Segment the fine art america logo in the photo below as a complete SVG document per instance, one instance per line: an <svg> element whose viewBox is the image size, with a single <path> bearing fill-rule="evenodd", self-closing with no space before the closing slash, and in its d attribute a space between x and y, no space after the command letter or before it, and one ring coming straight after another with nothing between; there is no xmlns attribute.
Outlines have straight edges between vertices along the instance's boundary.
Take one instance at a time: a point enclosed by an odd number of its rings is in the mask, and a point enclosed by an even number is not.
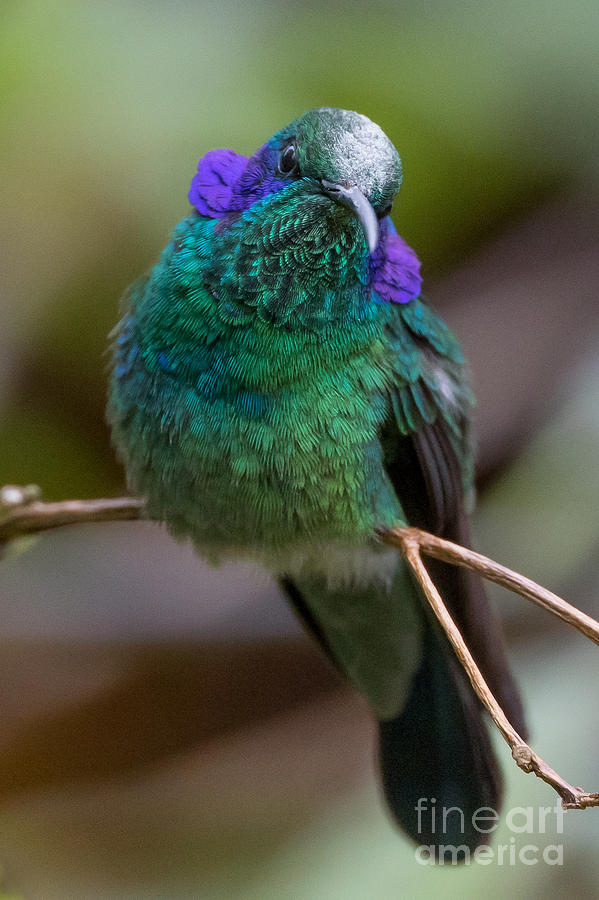
<svg viewBox="0 0 599 900"><path fill-rule="evenodd" d="M491 807L480 807L470 816L466 816L463 810L457 806L437 807L435 798L421 797L416 806L418 833L427 835L428 840L434 839L434 843L422 843L415 850L416 861L422 865L469 865L474 863L484 865L514 866L520 864L530 866L541 864L563 866L563 844L545 843L541 837L547 834L548 839L556 834L562 834L564 810L558 802L555 807L513 807L506 811L505 822L511 834L507 843L488 845L489 835L498 828L500 821L499 813ZM466 843L444 843L444 835L455 840L455 834L467 835L480 834L480 845L471 850L471 840ZM530 835L535 835L536 843L531 841Z"/></svg>

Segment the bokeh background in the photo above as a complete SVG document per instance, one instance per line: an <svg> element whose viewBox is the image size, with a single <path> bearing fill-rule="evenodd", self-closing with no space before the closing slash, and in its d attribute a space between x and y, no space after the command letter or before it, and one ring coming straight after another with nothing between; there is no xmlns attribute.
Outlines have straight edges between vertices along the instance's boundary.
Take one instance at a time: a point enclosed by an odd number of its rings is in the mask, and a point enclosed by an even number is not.
<svg viewBox="0 0 599 900"><path fill-rule="evenodd" d="M106 336L116 319L119 294L155 258L187 206L186 193L199 155L221 145L248 153L307 107L332 105L358 109L380 123L404 159L405 181L393 215L399 230L420 253L428 295L465 343L479 400L480 502L475 524L478 548L556 590L595 616L599 615L599 212L599 12L596 2L570 1L308 3L102 2L4 2L0 32L0 75L2 204L0 212L0 483L37 481L48 499L118 494L124 487L104 422ZM474 898L596 896L599 873L599 810L568 813L560 835L549 817L546 834L516 835L503 824L497 843L563 844L564 866L494 864L449 871L420 866L381 808L373 772L373 729L363 703L346 689L302 632L269 579L239 566L213 571L154 524L83 526L47 535L4 555L0 574L0 896L30 900L80 898L299 900L419 897ZM598 649L522 601L496 591L530 714L536 747L566 779L599 790ZM502 745L508 787L507 808L555 804L551 790L514 769Z"/></svg>

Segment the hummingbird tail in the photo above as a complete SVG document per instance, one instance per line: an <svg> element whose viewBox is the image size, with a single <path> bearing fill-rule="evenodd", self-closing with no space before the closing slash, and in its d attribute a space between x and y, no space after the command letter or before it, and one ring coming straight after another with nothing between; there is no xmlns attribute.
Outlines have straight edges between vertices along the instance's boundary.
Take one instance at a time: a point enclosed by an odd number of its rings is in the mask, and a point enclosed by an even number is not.
<svg viewBox="0 0 599 900"><path fill-rule="evenodd" d="M501 802L502 782L481 707L465 675L435 623L427 621L425 628L423 661L413 680L409 698L401 713L392 719L380 721L380 759L384 795L393 817L414 841L426 848L426 856L439 861L464 861L477 846L488 843L490 817L497 813Z"/></svg>

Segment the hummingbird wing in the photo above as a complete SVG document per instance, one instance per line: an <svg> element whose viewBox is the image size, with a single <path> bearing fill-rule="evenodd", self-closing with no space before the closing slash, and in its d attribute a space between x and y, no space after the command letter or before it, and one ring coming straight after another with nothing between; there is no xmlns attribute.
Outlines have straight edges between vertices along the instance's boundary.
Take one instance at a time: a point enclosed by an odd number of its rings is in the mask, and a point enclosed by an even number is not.
<svg viewBox="0 0 599 900"><path fill-rule="evenodd" d="M392 397L393 414L388 417L382 436L385 468L410 524L465 546L470 546L470 533L467 509L473 494L473 448L470 430L470 414L473 402L458 342L443 322L419 299L400 308L390 326L391 345L399 340L402 347L411 346L416 359L409 372L402 362ZM515 728L524 736L527 732L521 701L506 658L501 627L484 591L481 577L462 568L427 560L429 570L489 686Z"/></svg>

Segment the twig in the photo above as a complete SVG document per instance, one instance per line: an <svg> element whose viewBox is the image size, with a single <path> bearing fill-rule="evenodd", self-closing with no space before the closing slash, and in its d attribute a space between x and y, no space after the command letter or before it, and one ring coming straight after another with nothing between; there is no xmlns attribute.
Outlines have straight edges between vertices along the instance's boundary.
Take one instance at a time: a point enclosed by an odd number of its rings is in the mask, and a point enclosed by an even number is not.
<svg viewBox="0 0 599 900"><path fill-rule="evenodd" d="M590 793L567 782L536 754L511 725L489 688L422 561L421 552L447 562L464 566L532 600L576 627L594 641L599 643L599 623L580 612L560 598L526 578L472 551L415 528L400 528L393 531L381 531L380 536L383 541L401 550L411 567L434 613L446 634L475 691L488 711L511 750L517 765L526 773L533 773L555 789L561 798L563 809L583 809L590 806L599 806L599 793Z"/></svg>
<svg viewBox="0 0 599 900"><path fill-rule="evenodd" d="M599 645L599 622L582 612L554 593L522 575L474 551L415 528L399 528L394 531L381 533L382 540L402 549L405 541L412 539L416 541L421 553L447 563L464 567L520 595L552 613L578 630L595 643Z"/></svg>
<svg viewBox="0 0 599 900"><path fill-rule="evenodd" d="M538 584L482 555L418 529L406 527L378 532L381 540L398 549L405 555L434 612L450 641L476 692L511 749L514 760L524 772L531 772L554 788L561 797L563 808L581 809L591 806L599 806L599 793L590 793L569 784L541 759L513 728L486 683L422 561L421 553L455 565L463 566L519 594L551 612L599 644L599 623ZM143 515L144 500L134 497L64 501L51 503L41 502L41 491L34 485L20 487L8 485L0 489L0 545L25 535L67 525L95 522L138 519Z"/></svg>
<svg viewBox="0 0 599 900"><path fill-rule="evenodd" d="M138 519L141 515L144 507L144 500L134 497L108 498L88 500L72 500L56 502L43 502L39 499L40 491L34 484L23 487L8 485L0 489L0 546L19 537L58 527L80 523Z"/></svg>

